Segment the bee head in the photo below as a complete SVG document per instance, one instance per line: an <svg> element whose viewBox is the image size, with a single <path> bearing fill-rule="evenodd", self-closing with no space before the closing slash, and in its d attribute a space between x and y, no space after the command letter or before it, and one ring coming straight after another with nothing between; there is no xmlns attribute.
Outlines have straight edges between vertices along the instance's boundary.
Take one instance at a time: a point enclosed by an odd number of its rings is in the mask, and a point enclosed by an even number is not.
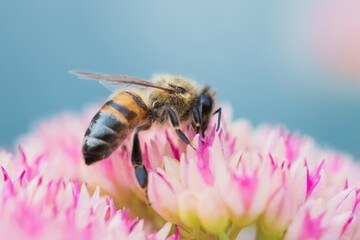
<svg viewBox="0 0 360 240"><path fill-rule="evenodd" d="M169 98L188 99L192 100L196 97L197 93L196 91L197 87L195 83L196 82L194 82L188 78L183 76L178 76L166 74L161 74L163 75L156 75L154 78L154 82L165 87L169 87L175 90L173 92L159 93L160 94Z"/></svg>
<svg viewBox="0 0 360 240"><path fill-rule="evenodd" d="M154 109L161 109L165 106L169 106L173 109L180 120L188 119L191 113L192 108L194 105L198 97L198 89L196 83L186 77L164 74L162 75L156 75L154 78L154 82L159 85L169 88L174 89L174 91L169 92L161 90L154 90L150 95L150 105ZM159 115L163 115L160 112Z"/></svg>

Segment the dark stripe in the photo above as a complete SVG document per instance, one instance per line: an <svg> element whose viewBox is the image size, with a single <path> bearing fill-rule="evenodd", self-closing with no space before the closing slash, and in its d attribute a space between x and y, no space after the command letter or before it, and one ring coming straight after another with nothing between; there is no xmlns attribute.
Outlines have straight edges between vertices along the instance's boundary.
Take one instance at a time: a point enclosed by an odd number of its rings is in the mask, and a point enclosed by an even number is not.
<svg viewBox="0 0 360 240"><path fill-rule="evenodd" d="M126 123L121 122L116 116L104 114L102 118L100 118L97 122L104 125L118 133L122 131L123 130L127 130L128 128L128 124Z"/></svg>
<svg viewBox="0 0 360 240"><path fill-rule="evenodd" d="M111 155L112 151L110 150L110 146L107 144L101 144L103 143L96 144L92 144L94 143L89 144L86 139L83 145L82 150L83 156L85 160L85 163L88 165L106 158Z"/></svg>
<svg viewBox="0 0 360 240"><path fill-rule="evenodd" d="M137 114L134 112L121 105L117 104L117 103L110 100L105 104L111 107L119 112L124 115L125 118L129 121L137 117Z"/></svg>
<svg viewBox="0 0 360 240"><path fill-rule="evenodd" d="M130 95L137 105L141 107L144 111L148 111L148 108L141 98L138 96L136 96L130 92L125 92L129 95Z"/></svg>
<svg viewBox="0 0 360 240"><path fill-rule="evenodd" d="M94 153L104 154L108 153L110 150L110 144L103 142L98 142L90 141L89 138L86 138L83 145L82 150L83 153L91 153L96 154Z"/></svg>
<svg viewBox="0 0 360 240"><path fill-rule="evenodd" d="M83 157L85 161L86 164L89 165L95 162L99 161L103 159L103 155L102 154L98 152L94 153L87 152L83 152Z"/></svg>
<svg viewBox="0 0 360 240"><path fill-rule="evenodd" d="M94 129L93 128L91 132L88 136L102 140L111 144L118 140L120 136L114 131L104 126L98 126L98 127Z"/></svg>
<svg viewBox="0 0 360 240"><path fill-rule="evenodd" d="M105 126L109 128L118 133L123 130L124 130L128 129L128 125L127 123L123 123L115 116L110 114L110 113L99 111L94 117L91 122L89 127L85 135L88 135L97 128L102 128L100 127Z"/></svg>

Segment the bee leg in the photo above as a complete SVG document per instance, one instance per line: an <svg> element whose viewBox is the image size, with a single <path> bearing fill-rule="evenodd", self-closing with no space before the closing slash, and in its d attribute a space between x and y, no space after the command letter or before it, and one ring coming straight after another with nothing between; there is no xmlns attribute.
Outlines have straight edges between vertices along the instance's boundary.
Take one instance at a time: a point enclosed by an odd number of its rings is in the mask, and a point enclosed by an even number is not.
<svg viewBox="0 0 360 240"><path fill-rule="evenodd" d="M147 187L148 181L148 174L146 169L144 165L143 164L142 154L138 136L138 132L141 131L146 130L150 128L151 124L146 124L136 129L133 140L133 144L131 156L131 160L132 164L135 169L135 173L137 180L139 184L143 189Z"/></svg>
<svg viewBox="0 0 360 240"><path fill-rule="evenodd" d="M201 128L201 115L199 110L195 105L193 108L193 113L195 124L195 130L197 134L200 132ZM202 131L202 136L204 139L204 131ZM200 141L204 144L206 143L202 140Z"/></svg>
<svg viewBox="0 0 360 240"><path fill-rule="evenodd" d="M172 124L175 129L175 130L177 134L180 138L185 144L188 144L195 150L194 146L193 146L189 140L181 130L180 131L178 118L177 116L173 109L171 107L167 107L167 110L169 114L171 121Z"/></svg>
<svg viewBox="0 0 360 240"><path fill-rule="evenodd" d="M193 114L195 122L195 127L196 133L199 133L200 131L201 123L201 119L199 111L197 107L195 105L193 108Z"/></svg>
<svg viewBox="0 0 360 240"><path fill-rule="evenodd" d="M221 107L217 109L213 114L214 115L218 113L218 120L217 127L216 131L218 131L220 127L221 118L221 114L222 108Z"/></svg>
<svg viewBox="0 0 360 240"><path fill-rule="evenodd" d="M136 132L134 136L133 142L133 146L132 150L131 157L132 164L135 169L135 173L137 180L139 184L142 188L146 188L148 183L148 175L147 171L142 162L142 155L141 151L138 137L138 133Z"/></svg>
<svg viewBox="0 0 360 240"><path fill-rule="evenodd" d="M201 97L200 99L200 103L198 107L200 117L202 118L203 116L202 117L203 107L203 102ZM201 125L201 134L204 139L204 135L205 129L203 125L206 123L203 122Z"/></svg>

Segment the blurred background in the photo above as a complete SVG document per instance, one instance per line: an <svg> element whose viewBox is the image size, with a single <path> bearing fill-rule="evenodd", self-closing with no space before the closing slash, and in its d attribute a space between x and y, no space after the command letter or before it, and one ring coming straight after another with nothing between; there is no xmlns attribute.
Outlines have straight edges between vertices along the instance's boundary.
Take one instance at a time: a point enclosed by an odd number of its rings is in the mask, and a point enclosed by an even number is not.
<svg viewBox="0 0 360 240"><path fill-rule="evenodd" d="M255 126L261 123L282 124L292 131L299 131L315 138L321 146L334 148L360 158L360 2L352 1L262 1L258 0L242 1L185 0L181 1L154 0L150 1L126 1L110 0L106 1L84 0L75 1L20 0L16 1L0 1L0 107L2 111L0 119L0 146L12 147L18 136L29 131L37 121L64 111L78 112L93 103L104 102L110 93L95 81L80 80L67 72L72 69L127 75L148 79L155 73L162 72L187 75L204 84L209 84L217 90L219 100L229 102L234 106L234 118L248 118Z"/></svg>

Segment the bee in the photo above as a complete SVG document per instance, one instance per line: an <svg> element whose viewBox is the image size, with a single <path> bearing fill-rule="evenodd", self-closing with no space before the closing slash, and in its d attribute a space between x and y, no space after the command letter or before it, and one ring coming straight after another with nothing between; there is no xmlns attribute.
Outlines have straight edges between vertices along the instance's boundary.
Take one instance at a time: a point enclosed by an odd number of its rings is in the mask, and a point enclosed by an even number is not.
<svg viewBox="0 0 360 240"><path fill-rule="evenodd" d="M89 165L109 157L123 142L127 138L134 132L133 143L131 157L132 164L135 170L135 174L138 182L142 188L146 188L148 181L148 174L146 169L143 164L141 150L139 142L138 132L147 130L155 123L162 125L170 124L183 142L190 145L194 148L189 140L180 128L180 124L192 125L196 132L203 135L209 124L215 103L215 92L208 87L197 88L195 82L185 77L169 75L160 75L152 82L136 78L124 76L74 71L69 71L82 79L91 79L98 80L104 85L108 87L115 87L117 90L101 108L92 119L84 137L82 149L83 156L86 164ZM121 86L125 84L136 88L135 91L126 91ZM143 89L148 90L147 97L141 96L138 90ZM218 131L221 117L221 107L213 114L218 113Z"/></svg>

